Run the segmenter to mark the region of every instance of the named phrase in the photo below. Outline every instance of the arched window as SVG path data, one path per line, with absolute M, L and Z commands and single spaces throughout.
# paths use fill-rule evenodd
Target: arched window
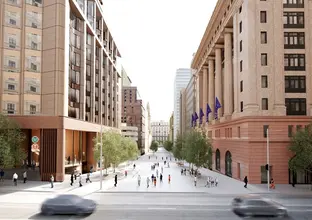
M 228 176 L 232 177 L 232 157 L 230 151 L 227 151 L 225 155 L 225 174 Z
M 215 169 L 219 171 L 220 171 L 220 150 L 218 149 L 216 150 L 215 159 Z

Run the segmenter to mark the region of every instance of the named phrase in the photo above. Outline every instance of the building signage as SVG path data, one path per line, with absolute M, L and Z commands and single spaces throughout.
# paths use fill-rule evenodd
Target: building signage
M 31 147 L 31 151 L 34 152 L 39 152 L 40 150 L 39 145 L 37 144 L 32 144 Z
M 33 136 L 32 139 L 33 144 L 34 143 L 38 143 L 39 142 L 39 138 L 37 136 Z

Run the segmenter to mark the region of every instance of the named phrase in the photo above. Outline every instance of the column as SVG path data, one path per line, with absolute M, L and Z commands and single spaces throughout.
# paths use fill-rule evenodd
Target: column
M 215 97 L 217 97 L 220 102 L 220 103 L 222 107 L 218 109 L 218 118 L 222 117 L 222 114 L 224 103 L 222 103 L 223 98 L 222 87 L 222 67 L 221 48 L 216 48 L 215 51 L 215 68 L 216 72 L 215 85 Z M 214 101 L 215 103 L 215 100 Z
M 214 67 L 214 59 L 212 58 L 208 58 L 209 72 L 209 77 L 208 81 L 209 83 L 209 87 L 208 85 L 209 90 L 208 94 L 209 98 L 208 97 L 209 101 L 208 102 L 212 112 L 210 113 L 209 117 L 209 121 L 212 121 L 214 119 L 215 105 L 215 84 Z
M 228 32 L 227 31 L 224 35 L 224 41 L 225 39 L 224 47 L 225 45 L 224 54 L 225 59 L 224 66 L 224 116 L 228 116 L 232 115 L 233 111 L 233 97 L 234 99 L 233 92 L 233 72 L 232 51 L 232 33 Z
M 202 108 L 204 112 L 205 114 L 206 112 L 206 108 L 208 101 L 208 66 L 203 66 L 203 101 Z M 204 123 L 204 120 L 203 121 Z

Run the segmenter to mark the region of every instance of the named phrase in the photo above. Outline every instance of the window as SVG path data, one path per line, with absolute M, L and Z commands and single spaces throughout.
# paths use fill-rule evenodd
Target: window
M 33 56 L 30 56 L 26 57 L 25 67 L 26 71 L 35 72 L 40 72 L 41 70 L 41 59 L 42 58 Z
M 261 88 L 268 88 L 268 77 L 266 75 L 262 75 L 264 76 L 261 76 Z
M 242 11 L 242 6 L 240 6 L 239 11 L 240 14 Z
M 242 30 L 242 20 L 239 24 L 239 31 L 241 34 Z
M 242 39 L 240 42 L 240 53 L 242 50 L 242 45 L 243 47 L 242 43 Z
M 293 125 L 288 125 L 288 137 L 292 137 L 293 133 Z
M 241 131 L 240 126 L 238 126 L 237 131 L 237 136 L 239 139 L 241 135 Z
M 269 125 L 263 125 L 263 137 L 266 138 L 267 136 L 268 131 L 269 127 Z
M 30 11 L 26 12 L 26 26 L 34 28 L 41 28 L 42 20 L 42 15 L 36 12 L 28 12 Z
M 304 49 L 305 47 L 305 33 L 303 32 L 285 32 L 284 35 L 284 48 L 287 49 Z
M 8 90 L 14 91 L 15 89 L 15 85 L 12 84 L 8 84 Z
M 306 91 L 306 77 L 304 76 L 285 76 L 285 92 L 288 93 L 305 93 Z
M 284 28 L 304 28 L 304 12 L 284 12 L 283 16 Z
M 15 108 L 16 108 L 15 104 L 11 103 L 7 103 L 7 114 L 14 114 L 15 112 Z
M 260 11 L 260 23 L 266 23 L 267 21 L 267 12 L 265 11 Z
M 16 13 L 18 12 L 13 12 L 6 10 L 5 11 L 5 15 L 6 25 L 14 27 L 20 27 L 20 14 Z
M 27 33 L 26 38 L 26 48 L 28 49 L 37 50 L 41 50 L 41 36 L 33 33 Z
M 262 98 L 262 110 L 268 110 L 268 98 Z
M 306 115 L 306 99 L 304 98 L 287 98 L 285 99 L 286 111 L 286 115 Z
M 267 66 L 267 54 L 266 53 L 262 53 L 261 56 L 261 66 Z
M 29 4 L 37 7 L 41 7 L 42 5 L 42 0 L 26 0 L 26 4 Z
M 287 70 L 300 71 L 304 71 L 305 69 L 305 54 L 284 54 L 284 67 L 287 72 Z
M 241 101 L 240 104 L 240 111 L 243 112 L 243 101 Z
M 243 81 L 240 81 L 240 92 L 243 92 Z
M 266 31 L 262 31 L 261 34 L 261 44 L 267 44 L 267 32 Z
M 5 71 L 12 72 L 19 72 L 20 70 L 20 62 L 19 57 L 11 56 L 6 56 L 5 54 L 4 59 L 4 67 Z
M 21 2 L 21 0 L 6 0 L 7 3 L 13 5 L 18 5 L 19 6 Z
M 91 61 L 91 48 L 86 48 L 86 59 L 90 61 Z
M 243 70 L 243 61 L 241 59 L 240 64 L 240 72 L 244 71 Z
M 284 8 L 304 8 L 304 0 L 283 0 L 283 4 Z
M 36 105 L 32 105 L 32 103 L 29 107 L 30 111 L 30 114 L 36 114 Z
M 89 34 L 87 34 L 87 44 L 90 45 L 92 44 L 92 36 Z

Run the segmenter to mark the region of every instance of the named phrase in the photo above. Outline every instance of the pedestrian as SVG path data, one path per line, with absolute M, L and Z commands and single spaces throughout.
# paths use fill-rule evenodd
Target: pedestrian
M 54 177 L 52 173 L 50 176 L 50 180 L 51 188 L 54 188 Z
M 171 179 L 171 177 L 169 173 L 168 178 L 168 182 L 170 185 Z
M 17 185 L 18 176 L 17 173 L 14 173 L 13 176 L 13 182 L 16 187 Z
M 138 180 L 137 178 L 138 184 L 138 186 L 140 186 L 141 178 L 140 174 L 139 176 L 138 174 Z
M 208 175 L 206 185 L 205 187 L 210 187 L 210 177 Z
M 147 186 L 147 188 L 149 188 L 150 178 L 148 176 L 146 180 Z
M 134 170 L 136 168 L 136 164 L 134 164 L 133 167 Z
M 194 179 L 194 184 L 196 188 L 197 182 L 197 176 L 195 174 Z
M 161 173 L 163 173 L 163 165 L 161 168 Z
M 183 175 L 183 167 L 181 170 L 181 175 Z
M 82 184 L 82 174 L 80 172 L 79 177 L 79 187 L 80 187 L 84 186 Z
M 158 177 L 159 172 L 158 174 L 158 168 L 156 171 L 156 175 L 157 179 Z
M 115 183 L 114 185 L 116 188 L 117 184 L 117 173 L 115 176 Z
M 245 176 L 244 181 L 245 184 L 244 187 L 247 188 L 248 181 L 247 176 Z
M 184 175 L 186 175 L 186 167 L 184 170 Z
M 125 177 L 127 177 L 127 170 L 125 170 Z
M 24 185 L 26 183 L 27 179 L 27 172 L 26 170 L 23 174 Z
M 218 184 L 218 178 L 216 176 L 215 181 L 215 185 L 217 188 Z
M 70 183 L 71 186 L 73 186 L 74 180 L 74 173 L 72 173 L 70 179 L 71 182 Z
M 3 169 L 1 169 L 0 174 L 0 181 L 4 181 L 4 173 Z
M 160 183 L 162 183 L 163 177 L 162 173 L 161 175 L 160 173 Z
M 154 181 L 154 185 L 156 188 L 156 184 L 157 180 L 155 176 Z
M 92 183 L 92 181 L 90 179 L 90 173 L 87 173 L 86 184 L 88 182 Z

